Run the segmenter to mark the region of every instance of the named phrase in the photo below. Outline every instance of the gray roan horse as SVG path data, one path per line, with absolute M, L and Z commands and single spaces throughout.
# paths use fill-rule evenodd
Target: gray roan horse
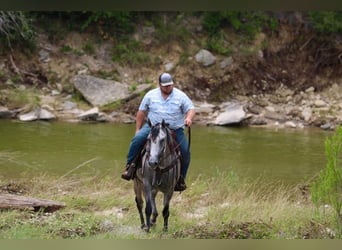
M 159 191 L 163 193 L 163 209 L 162 213 L 164 221 L 163 231 L 168 231 L 169 205 L 174 192 L 174 188 L 180 175 L 181 164 L 180 151 L 171 131 L 163 119 L 163 122 L 152 125 L 150 121 L 149 122 L 151 129 L 141 159 L 141 167 L 138 168 L 134 180 L 135 201 L 139 212 L 141 224 L 141 228 L 148 232 L 150 229 L 156 222 L 158 214 L 155 197 Z M 143 196 L 145 199 L 146 204 L 145 208 L 146 224 L 145 223 L 143 212 Z

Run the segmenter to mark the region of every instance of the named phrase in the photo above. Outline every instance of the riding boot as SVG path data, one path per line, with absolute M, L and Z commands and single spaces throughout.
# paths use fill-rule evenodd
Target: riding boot
M 133 178 L 135 170 L 135 164 L 133 163 L 129 164 L 127 164 L 126 169 L 124 172 L 123 174 L 122 172 L 121 178 L 122 178 L 129 181 L 130 180 Z
M 187 187 L 185 183 L 184 177 L 181 175 L 179 178 L 177 183 L 174 189 L 174 191 L 180 191 L 180 192 L 185 190 Z

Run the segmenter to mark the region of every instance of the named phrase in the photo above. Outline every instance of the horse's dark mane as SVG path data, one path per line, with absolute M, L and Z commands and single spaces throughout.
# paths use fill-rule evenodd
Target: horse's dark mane
M 157 136 L 158 136 L 159 132 L 162 127 L 165 129 L 167 136 L 167 141 L 170 146 L 173 138 L 172 138 L 171 134 L 172 136 L 172 134 L 168 126 L 167 125 L 164 127 L 160 125 L 162 123 L 158 123 L 154 125 L 151 129 L 151 137 L 153 141 Z
M 152 127 L 151 130 L 151 136 L 153 140 L 158 136 L 160 128 L 160 123 L 158 123 Z

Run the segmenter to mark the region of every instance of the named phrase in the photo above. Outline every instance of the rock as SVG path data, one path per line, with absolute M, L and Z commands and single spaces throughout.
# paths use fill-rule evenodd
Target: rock
M 71 110 L 76 108 L 77 106 L 77 104 L 73 102 L 69 101 L 65 101 L 62 105 L 63 109 L 66 110 Z
M 213 122 L 212 124 L 217 125 L 223 126 L 224 125 L 236 124 L 241 122 L 247 118 L 249 117 L 247 117 L 242 105 L 238 103 L 230 103 L 225 109 L 225 111 L 219 114 Z
M 55 115 L 52 114 L 52 113 L 45 109 L 40 109 L 39 116 L 38 114 L 38 119 L 43 120 L 49 120 L 57 118 L 55 116 Z
M 332 125 L 333 124 L 328 123 L 326 123 L 320 126 L 320 128 L 324 130 L 332 130 L 336 128 Z
M 173 68 L 174 70 L 174 63 L 170 62 L 170 63 L 165 64 L 164 69 L 165 67 L 165 71 L 168 72 L 172 70 Z
M 9 111 L 8 108 L 4 107 L 0 107 L 0 118 L 11 118 L 13 116 L 13 112 Z
M 39 108 L 36 109 L 28 113 L 21 115 L 19 115 L 19 120 L 23 121 L 27 121 L 44 120 L 49 120 L 57 118 L 55 116 L 55 115 L 45 109 Z
M 195 60 L 199 63 L 200 63 L 204 66 L 209 66 L 215 63 L 216 57 L 210 52 L 208 50 L 202 49 L 195 55 Z
M 252 125 L 260 126 L 261 125 L 267 125 L 267 121 L 264 117 L 260 116 L 254 116 L 249 120 L 249 124 Z
M 298 126 L 292 121 L 286 121 L 285 123 L 285 127 L 295 128 Z
M 272 106 L 267 106 L 266 105 L 265 110 L 271 112 L 275 112 L 275 108 Z
M 42 51 L 41 49 L 38 53 L 39 55 L 39 60 L 45 63 L 49 62 L 50 60 L 50 53 L 48 51 L 42 49 Z
M 312 115 L 312 111 L 311 108 L 304 108 L 303 112 L 302 110 L 302 115 L 304 119 L 305 122 L 306 120 L 306 122 L 310 120 Z
M 130 86 L 121 83 L 116 81 L 110 80 L 106 80 L 87 75 L 77 75 L 74 79 L 74 85 L 77 90 L 84 96 L 84 98 L 94 106 L 101 106 L 112 103 L 116 101 L 124 100 L 128 100 L 139 95 L 142 92 L 150 88 L 150 84 L 146 84 L 138 85 L 134 91 L 130 90 Z
M 320 107 L 325 107 L 327 105 L 323 100 L 317 99 L 319 100 L 315 100 L 314 105 L 314 106 L 319 108 Z
M 206 101 L 205 103 L 197 104 L 195 104 L 196 115 L 197 114 L 211 114 L 215 108 L 216 106 L 212 104 L 208 104 Z
M 21 115 L 19 115 L 19 120 L 22 121 L 34 121 L 38 119 L 38 113 L 37 115 L 36 111 L 31 111 L 31 112 Z
M 51 93 L 52 96 L 55 96 L 60 95 L 60 91 L 56 90 L 52 90 Z
M 78 116 L 79 119 L 85 121 L 96 121 L 99 115 L 99 111 L 98 107 L 95 107 L 87 111 L 82 113 L 79 115 Z
M 221 61 L 220 66 L 222 69 L 223 69 L 233 64 L 234 61 L 232 57 L 231 56 L 226 58 L 225 58 Z
M 310 87 L 305 90 L 306 93 L 313 93 L 315 89 L 313 86 Z

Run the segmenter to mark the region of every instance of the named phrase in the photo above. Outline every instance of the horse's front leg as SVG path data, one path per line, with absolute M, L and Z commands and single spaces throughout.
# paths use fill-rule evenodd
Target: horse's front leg
M 170 201 L 172 197 L 172 193 L 170 194 L 164 194 L 164 205 L 162 213 L 163 214 L 164 224 L 163 228 L 164 232 L 167 232 L 168 231 L 168 227 L 169 211 L 169 207 Z
M 157 208 L 155 200 L 156 198 L 157 192 L 158 191 L 154 190 L 152 192 L 152 204 L 151 202 L 152 208 L 152 216 L 151 225 L 153 226 L 155 225 L 157 220 L 158 214 Z
M 144 229 L 147 232 L 149 232 L 151 225 L 151 219 L 152 209 L 151 202 L 151 198 L 149 197 L 150 198 L 146 199 L 145 215 L 146 215 L 146 225 Z
M 146 227 L 143 229 L 147 232 L 149 232 L 151 225 L 151 216 L 153 207 L 153 203 L 152 188 L 150 185 L 146 185 L 145 183 L 144 190 L 144 194 L 146 202 L 145 212 L 146 222 Z

